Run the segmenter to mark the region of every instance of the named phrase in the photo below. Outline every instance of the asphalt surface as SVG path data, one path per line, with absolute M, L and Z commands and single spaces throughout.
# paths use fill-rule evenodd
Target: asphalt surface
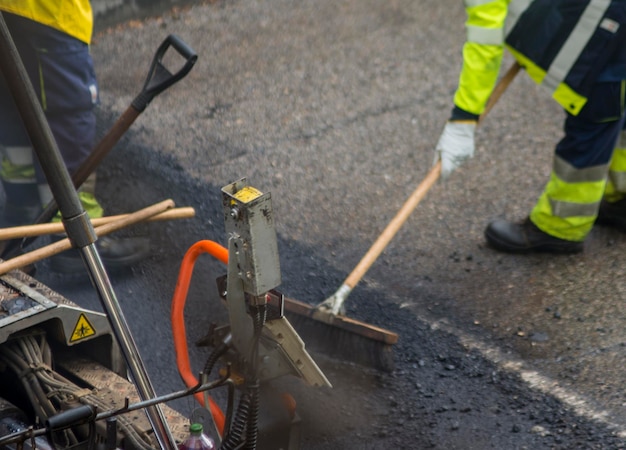
M 98 30 L 92 47 L 101 86 L 101 123 L 104 128 L 126 109 L 141 87 L 157 45 L 173 32 L 195 49 L 200 58 L 189 76 L 154 100 L 102 167 L 99 193 L 110 213 L 127 212 L 168 197 L 197 209 L 197 218 L 183 223 L 156 224 L 136 230 L 153 235 L 153 255 L 130 272 L 111 276 L 159 393 L 181 387 L 174 366 L 168 320 L 169 306 L 180 260 L 188 246 L 203 238 L 225 243 L 220 196 L 220 187 L 244 177 L 257 188 L 272 195 L 283 275 L 282 292 L 313 305 L 334 292 L 431 168 L 433 147 L 449 113 L 459 67 L 465 20 L 461 2 L 446 0 L 431 2 L 351 0 L 339 2 L 270 0 L 244 1 L 203 2 Z M 490 218 L 524 219 L 550 174 L 552 149 L 559 136 L 563 112 L 522 73 L 477 131 L 477 156 L 447 181 L 435 184 L 347 301 L 348 315 L 398 332 L 401 339 L 394 350 L 398 369 L 388 375 L 323 362 L 336 388 L 335 393 L 302 391 L 305 448 L 624 448 L 626 438 L 624 264 L 625 235 L 598 226 L 588 238 L 582 256 L 517 256 L 498 253 L 484 246 L 483 230 Z M 203 261 L 191 293 L 190 335 L 199 338 L 218 311 L 213 280 L 223 269 L 213 261 Z M 50 274 L 43 262 L 36 276 L 78 303 L 98 308 L 87 280 Z M 203 363 L 201 350 L 193 349 L 197 365 Z M 315 404 L 326 409 L 314 415 Z

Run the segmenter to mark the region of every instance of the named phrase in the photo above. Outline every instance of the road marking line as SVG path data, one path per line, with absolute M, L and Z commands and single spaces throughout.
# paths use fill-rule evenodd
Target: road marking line
M 492 362 L 499 368 L 505 371 L 518 374 L 521 378 L 530 388 L 551 396 L 560 401 L 581 417 L 601 423 L 613 431 L 618 438 L 626 438 L 626 425 L 612 421 L 610 412 L 595 409 L 585 397 L 568 388 L 561 386 L 559 382 L 528 367 L 524 361 L 505 354 L 497 347 L 484 342 L 452 325 L 445 319 L 438 319 L 430 318 L 421 313 L 415 311 L 415 305 L 387 291 L 387 296 L 395 298 L 395 303 L 402 309 L 410 309 L 417 319 L 429 324 L 433 330 L 441 330 L 447 333 L 458 337 L 460 343 L 469 349 L 478 351 L 486 359 Z M 379 287 L 376 283 L 370 280 L 368 284 L 375 289 Z

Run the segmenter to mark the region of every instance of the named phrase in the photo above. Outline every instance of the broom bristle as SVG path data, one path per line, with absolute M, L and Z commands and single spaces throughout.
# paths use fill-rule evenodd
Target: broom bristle
M 316 353 L 321 353 L 328 357 L 361 365 L 387 372 L 394 371 L 393 345 L 397 342 L 398 336 L 394 333 L 350 318 L 329 315 L 323 321 L 314 307 L 291 299 L 286 299 L 285 308 L 286 317 L 305 343 L 307 350 Z

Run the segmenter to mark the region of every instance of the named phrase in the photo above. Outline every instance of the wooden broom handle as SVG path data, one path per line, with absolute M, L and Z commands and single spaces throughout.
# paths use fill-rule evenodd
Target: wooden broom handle
M 64 225 L 60 222 L 53 222 L 51 223 L 26 225 L 4 228 L 0 228 L 0 241 L 5 240 L 38 236 L 57 233 L 65 233 Z M 146 221 L 162 221 L 178 219 L 190 218 L 195 216 L 195 210 L 191 207 L 180 207 L 168 210 L 151 217 Z M 128 214 L 117 215 L 91 219 L 92 225 L 96 227 L 128 216 Z
M 343 283 L 353 289 L 375 261 L 408 218 L 412 212 L 439 177 L 441 172 L 441 161 L 438 161 L 430 170 L 424 179 L 405 202 L 365 255 L 345 280 Z
M 412 212 L 439 177 L 441 172 L 441 161 L 438 161 L 430 170 L 424 179 L 405 202 L 396 215 L 383 231 L 368 251 L 349 275 L 346 279 L 343 284 L 349 286 L 352 290 L 362 278 L 406 221 Z M 515 61 L 498 83 L 491 95 L 483 113 L 480 117 L 478 123 L 486 116 L 509 86 L 521 68 L 519 64 Z
M 61 240 L 40 248 L 5 261 L 0 262 L 0 275 L 6 274 L 9 271 L 23 267 L 72 248 L 72 245 L 67 237 Z M 126 227 L 146 220 L 175 206 L 173 200 L 169 199 L 127 215 L 121 218 L 95 228 L 97 236 L 103 236 Z
M 495 105 L 502 95 L 507 89 L 513 80 L 514 80 L 521 68 L 520 64 L 516 60 L 509 68 L 505 74 L 500 80 L 494 89 L 485 108 L 483 112 L 479 118 L 478 123 L 480 124 L 487 115 Z

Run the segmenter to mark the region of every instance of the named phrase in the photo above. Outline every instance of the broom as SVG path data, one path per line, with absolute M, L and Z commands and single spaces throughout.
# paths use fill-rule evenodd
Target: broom
M 333 357 L 339 357 L 344 360 L 386 371 L 392 371 L 394 367 L 392 347 L 398 341 L 398 335 L 390 331 L 343 316 L 345 300 L 408 218 L 431 187 L 439 178 L 441 171 L 441 161 L 437 161 L 425 178 L 414 191 L 357 265 L 334 294 L 315 307 L 290 299 L 286 299 L 285 310 L 291 323 L 312 351 L 319 351 Z M 493 107 L 518 73 L 521 67 L 516 61 L 511 66 L 495 88 L 483 113 L 479 120 L 479 124 Z

